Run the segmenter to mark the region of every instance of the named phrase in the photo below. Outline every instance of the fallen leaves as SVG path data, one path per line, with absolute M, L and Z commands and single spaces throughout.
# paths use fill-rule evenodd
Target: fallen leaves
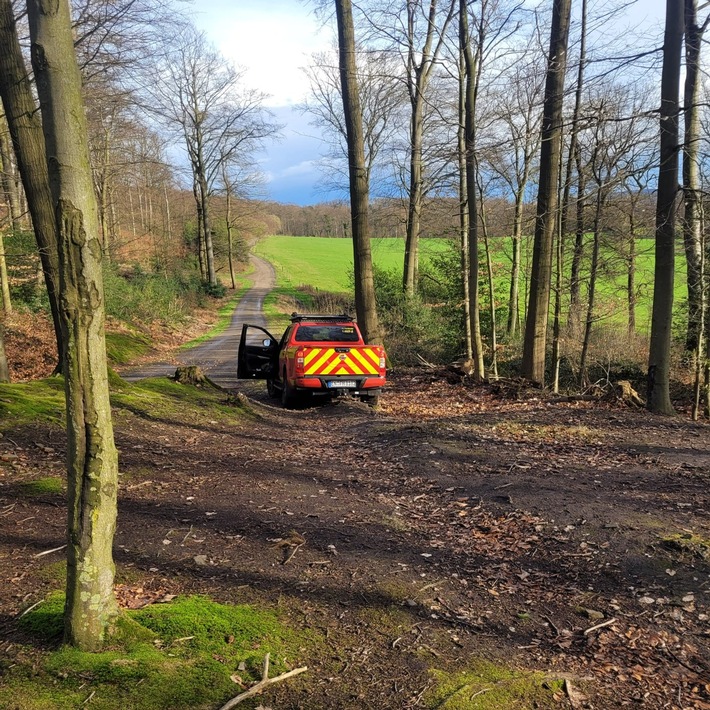
M 174 599 L 176 595 L 168 593 L 167 589 L 163 587 L 158 587 L 154 589 L 148 589 L 141 585 L 137 585 L 117 584 L 114 588 L 117 601 L 120 608 L 125 609 L 140 609 L 155 603 L 168 603 Z

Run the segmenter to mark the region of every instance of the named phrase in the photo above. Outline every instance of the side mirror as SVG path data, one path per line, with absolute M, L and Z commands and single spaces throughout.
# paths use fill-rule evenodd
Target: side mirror
M 267 338 L 266 337 L 263 341 L 263 346 L 265 347 L 269 347 L 271 344 L 271 339 Z

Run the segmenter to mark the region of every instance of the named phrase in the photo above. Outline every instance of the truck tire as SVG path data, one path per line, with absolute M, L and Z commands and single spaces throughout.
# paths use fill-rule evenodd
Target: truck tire
M 281 402 L 283 407 L 287 409 L 292 409 L 296 406 L 297 400 L 297 392 L 288 382 L 284 371 L 283 380 L 283 384 L 281 392 Z

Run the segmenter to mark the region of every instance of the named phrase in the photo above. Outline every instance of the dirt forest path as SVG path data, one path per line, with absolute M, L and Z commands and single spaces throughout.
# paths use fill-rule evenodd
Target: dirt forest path
M 238 349 L 242 326 L 245 322 L 265 326 L 266 322 L 263 313 L 263 303 L 266 296 L 275 287 L 275 274 L 272 264 L 258 257 L 250 256 L 254 269 L 252 276 L 252 286 L 239 301 L 234 312 L 229 326 L 222 334 L 191 348 L 177 352 L 174 357 L 175 362 L 162 362 L 145 365 L 122 373 L 122 378 L 132 381 L 144 378 L 165 376 L 174 374 L 176 365 L 198 365 L 217 384 L 225 388 L 235 388 L 237 383 L 236 373 Z
M 348 400 L 288 412 L 268 398 L 264 382 L 239 382 L 239 398 L 232 392 L 241 322 L 260 322 L 262 300 L 274 282 L 267 263 L 256 261 L 255 284 L 235 312 L 230 329 L 223 337 L 179 355 L 183 362 L 202 365 L 227 391 L 166 388 L 175 404 L 150 409 L 139 393 L 114 403 L 114 421 L 121 473 L 115 559 L 124 580 L 120 599 L 138 601 L 175 594 L 202 594 L 219 601 L 275 610 L 292 628 L 310 635 L 288 663 L 309 666 L 309 672 L 270 689 L 260 702 L 280 710 L 403 710 L 432 707 L 463 710 L 710 709 L 710 426 L 681 417 L 656 417 L 614 401 L 570 402 L 508 380 L 479 386 L 447 369 L 394 371 L 377 410 Z M 0 628 L 58 586 L 49 572 L 61 559 L 66 525 L 63 494 L 46 492 L 29 498 L 22 485 L 37 475 L 63 477 L 66 439 L 60 427 L 37 424 L 0 439 L 0 459 L 14 468 L 3 489 L 0 523 L 0 567 L 19 571 L 0 581 Z M 0 663 L 13 664 L 17 646 L 0 647 Z M 166 365 L 147 376 L 172 374 L 175 365 Z
M 530 688 L 486 708 L 707 708 L 710 701 L 710 499 L 710 439 L 707 425 L 655 417 L 618 405 L 549 402 L 537 392 L 516 398 L 496 387 L 477 387 L 439 372 L 396 373 L 379 412 L 349 401 L 292 412 L 271 404 L 262 382 L 243 383 L 252 418 L 233 430 L 213 422 L 167 430 L 160 422 L 123 427 L 124 465 L 153 465 L 155 487 L 131 490 L 123 500 L 119 549 L 131 550 L 121 560 L 159 569 L 160 586 L 284 608 L 294 625 L 323 635 L 322 657 L 297 659 L 313 669 L 308 683 L 273 689 L 265 706 L 283 708 L 375 710 L 427 707 L 422 695 L 433 684 L 432 669 L 454 674 L 473 669 L 483 674 L 469 696 L 492 687 L 481 667 L 567 680 L 570 692 L 535 694 Z M 295 535 L 294 556 L 284 565 L 284 548 L 274 544 Z M 177 527 L 174 545 L 163 544 L 168 530 Z M 574 690 L 583 689 L 590 702 L 580 701 Z M 473 701 L 450 707 L 479 708 Z
M 217 600 L 272 609 L 311 637 L 288 661 L 310 667 L 305 675 L 270 689 L 261 704 L 283 710 L 400 710 L 431 707 L 475 709 L 589 708 L 700 709 L 710 708 L 710 427 L 681 418 L 660 418 L 614 403 L 558 402 L 537 391 L 510 391 L 501 383 L 478 387 L 443 370 L 395 372 L 377 411 L 350 401 L 288 412 L 272 404 L 261 381 L 239 384 L 247 399 L 211 391 L 217 409 L 188 408 L 189 392 L 178 393 L 176 410 L 144 411 L 139 399 L 113 410 L 122 477 L 114 557 L 126 580 L 121 598 L 132 600 L 172 594 L 205 594 Z M 0 441 L 0 449 L 18 457 L 12 486 L 3 488 L 5 512 L 0 519 L 0 565 L 23 571 L 0 585 L 2 617 L 10 620 L 53 588 L 47 569 L 60 560 L 64 537 L 65 519 L 61 495 L 23 496 L 22 475 L 63 475 L 63 432 L 37 426 Z M 452 704 L 433 698 L 437 670 L 450 680 Z

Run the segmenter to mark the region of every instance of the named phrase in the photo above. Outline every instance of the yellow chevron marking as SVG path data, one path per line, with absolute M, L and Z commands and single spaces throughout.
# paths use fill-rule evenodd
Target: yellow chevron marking
M 309 374 L 318 373 L 324 362 L 334 353 L 333 349 L 318 349 L 313 351 L 316 354 L 310 359 L 316 361 L 306 363 L 305 361 L 309 357 L 304 358 L 304 370 L 305 374 Z M 307 355 L 311 355 L 310 351 Z
M 323 369 L 321 374 L 325 375 L 332 374 L 338 374 L 333 371 L 342 365 L 342 362 L 337 358 Z
M 350 352 L 354 359 L 356 359 L 361 367 L 361 374 L 377 374 L 377 370 L 365 357 L 359 350 L 354 350 Z M 372 351 L 366 351 L 371 354 L 372 354 Z
M 321 357 L 325 351 L 321 348 L 310 348 L 306 353 L 304 359 L 304 365 L 307 366 L 315 359 Z

